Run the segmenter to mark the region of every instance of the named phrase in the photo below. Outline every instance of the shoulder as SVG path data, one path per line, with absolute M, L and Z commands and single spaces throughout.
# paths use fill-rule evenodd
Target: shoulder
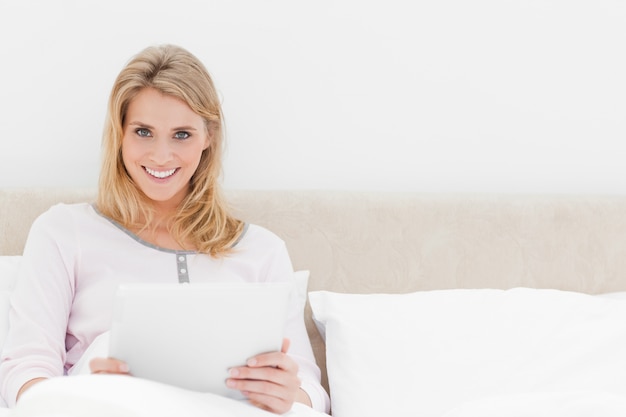
M 285 241 L 275 233 L 263 227 L 253 224 L 248 224 L 244 234 L 233 250 L 230 256 L 230 260 L 234 262 L 241 262 L 249 267 L 254 266 L 257 276 L 256 281 L 289 281 L 293 276 L 293 270 L 287 247 Z
M 36 218 L 31 227 L 31 232 L 42 231 L 46 231 L 56 233 L 60 233 L 78 228 L 82 228 L 94 221 L 97 216 L 92 206 L 88 203 L 66 204 L 62 202 L 51 207 Z
M 53 248 L 69 248 L 78 246 L 78 235 L 83 234 L 92 235 L 94 219 L 95 214 L 92 207 L 87 203 L 82 203 L 78 204 L 56 204 L 38 216 L 32 224 L 30 228 L 25 246 L 25 252 L 34 250 L 38 254 L 49 251 Z
M 57 224 L 60 222 L 74 221 L 83 218 L 91 218 L 95 212 L 90 203 L 81 203 L 71 204 L 59 203 L 52 206 L 38 217 L 35 221 L 40 224 Z
M 243 248 L 251 246 L 257 246 L 269 248 L 272 247 L 283 247 L 285 244 L 283 240 L 277 235 L 271 231 L 261 226 L 254 224 L 246 224 L 243 233 L 235 247 L 238 248 Z

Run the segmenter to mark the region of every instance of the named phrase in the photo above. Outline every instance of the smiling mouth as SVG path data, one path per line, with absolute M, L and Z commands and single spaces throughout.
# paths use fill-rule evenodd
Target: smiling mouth
M 173 175 L 178 169 L 179 168 L 169 169 L 171 170 L 160 171 L 154 170 L 147 167 L 143 167 L 146 172 L 150 175 L 156 178 L 161 179 L 167 178 Z

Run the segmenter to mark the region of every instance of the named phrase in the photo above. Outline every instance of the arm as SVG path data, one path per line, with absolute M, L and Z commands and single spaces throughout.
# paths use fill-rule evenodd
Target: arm
M 71 310 L 73 291 L 73 280 L 67 267 L 73 262 L 64 256 L 63 249 L 64 245 L 57 240 L 58 229 L 69 229 L 67 224 L 59 224 L 58 220 L 48 212 L 36 219 L 31 229 L 22 259 L 16 286 L 12 294 L 9 318 L 9 330 L 2 354 L 2 361 L 0 365 L 0 378 L 1 394 L 10 407 L 14 405 L 19 395 L 41 379 L 63 375 L 66 356 L 65 341 L 68 319 Z

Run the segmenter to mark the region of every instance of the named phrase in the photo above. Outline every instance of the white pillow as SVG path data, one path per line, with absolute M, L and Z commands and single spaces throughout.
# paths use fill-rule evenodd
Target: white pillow
M 618 292 L 613 292 L 603 293 L 596 295 L 599 297 L 610 298 L 618 300 L 626 300 L 626 291 L 616 291 Z
M 313 315 L 326 339 L 327 369 L 334 417 L 359 416 L 439 416 L 466 402 L 486 397 L 526 392 L 575 391 L 609 392 L 618 395 L 626 395 L 626 302 L 565 291 L 518 288 L 506 291 L 489 289 L 425 291 L 407 294 L 378 294 L 368 295 L 342 294 L 320 291 L 308 293 Z
M 300 270 L 294 272 L 294 278 L 296 290 L 299 304 L 303 310 L 306 304 L 307 299 L 308 279 L 309 281 L 310 271 L 308 270 Z
M 483 398 L 475 401 L 470 401 L 447 413 L 442 417 L 588 417 L 592 416 L 611 417 L 626 417 L 626 396 L 604 392 L 584 391 L 560 392 L 526 393 Z

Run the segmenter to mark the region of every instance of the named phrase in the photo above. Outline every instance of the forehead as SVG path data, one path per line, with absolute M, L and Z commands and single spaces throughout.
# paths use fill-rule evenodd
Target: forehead
M 156 89 L 150 88 L 144 88 L 131 100 L 128 106 L 125 119 L 126 123 L 133 123 L 138 122 L 159 127 L 167 127 L 185 125 L 200 126 L 204 123 L 202 117 L 196 113 L 182 100 L 173 96 L 164 94 Z

